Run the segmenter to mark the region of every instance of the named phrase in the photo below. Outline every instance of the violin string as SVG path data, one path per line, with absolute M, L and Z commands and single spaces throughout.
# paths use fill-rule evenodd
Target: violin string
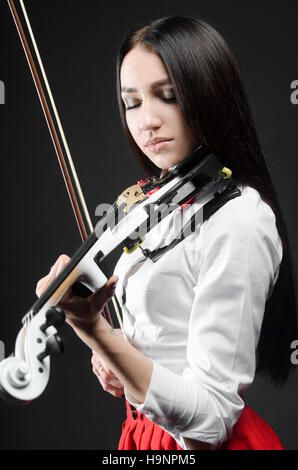
M 68 159 L 70 167 L 77 190 L 88 225 L 91 232 L 94 230 L 89 214 L 84 197 L 71 155 L 67 141 L 62 126 L 59 115 L 51 90 L 43 64 L 35 38 L 27 12 L 23 0 L 20 0 L 20 3 L 31 40 L 39 65 L 52 107 L 56 120 L 60 134 Z M 125 339 L 127 342 L 127 338 L 125 334 L 121 317 L 114 295 L 111 299 L 118 321 L 120 328 Z M 33 77 L 34 77 L 28 55 L 19 30 L 17 27 L 20 36 Z M 112 320 L 107 306 L 105 307 L 106 313 L 105 315 L 112 327 Z M 15 15 L 13 15 L 16 23 Z M 10 2 L 9 5 L 11 9 Z

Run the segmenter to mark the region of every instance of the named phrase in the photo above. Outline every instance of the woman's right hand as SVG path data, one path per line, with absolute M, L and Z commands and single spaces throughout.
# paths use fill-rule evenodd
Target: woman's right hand
M 93 354 L 91 360 L 91 362 L 93 367 L 93 371 L 100 383 L 104 391 L 108 392 L 115 397 L 120 397 L 124 396 L 124 387 L 111 370 L 105 363 L 102 358 L 101 358 L 92 350 Z

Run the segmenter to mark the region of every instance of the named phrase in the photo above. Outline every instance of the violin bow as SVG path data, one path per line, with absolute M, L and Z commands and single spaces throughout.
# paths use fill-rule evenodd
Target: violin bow
M 7 0 L 22 44 L 43 111 L 58 160 L 71 204 L 79 230 L 82 241 L 83 243 L 87 238 L 87 232 L 80 209 L 79 205 L 71 179 L 66 163 L 63 152 L 47 100 L 29 45 L 16 8 L 14 0 Z M 22 11 L 39 66 L 49 98 L 63 145 L 67 156 L 72 175 L 82 208 L 90 233 L 94 230 L 92 224 L 71 155 L 65 136 L 51 90 L 35 38 L 23 0 L 19 0 Z M 113 323 L 108 306 L 105 304 L 102 314 L 113 328 Z M 114 297 L 112 297 L 113 304 L 122 332 L 123 332 L 122 320 Z

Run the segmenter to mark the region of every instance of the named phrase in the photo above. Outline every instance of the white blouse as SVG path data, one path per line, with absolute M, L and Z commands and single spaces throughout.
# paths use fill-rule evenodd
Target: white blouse
M 116 295 L 122 309 L 124 330 L 129 341 L 153 361 L 153 372 L 144 403 L 140 404 L 126 391 L 126 399 L 139 411 L 170 434 L 182 448 L 186 450 L 184 437 L 200 440 L 211 444 L 214 449 L 231 437 L 233 427 L 239 418 L 244 406 L 242 395 L 254 378 L 256 361 L 255 353 L 260 333 L 266 300 L 270 294 L 277 278 L 282 255 L 282 244 L 276 227 L 275 216 L 270 206 L 263 201 L 255 189 L 237 184 L 243 194 L 228 202 L 206 221 L 197 225 L 195 231 L 155 262 L 145 258 L 140 248 L 130 254 L 123 253 L 113 271 L 119 278 L 116 290 Z M 213 196 L 214 190 L 201 199 L 197 197 L 193 204 L 183 208 L 178 208 L 151 231 L 142 244 L 143 248 L 155 249 L 172 240 L 193 213 Z

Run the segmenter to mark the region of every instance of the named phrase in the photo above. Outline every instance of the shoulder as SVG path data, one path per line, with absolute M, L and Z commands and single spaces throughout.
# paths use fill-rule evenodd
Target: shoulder
M 210 217 L 207 221 L 203 223 L 201 234 L 206 243 L 216 240 L 223 241 L 227 240 L 235 244 L 258 244 L 262 243 L 268 245 L 277 254 L 281 257 L 281 240 L 277 228 L 275 215 L 271 207 L 262 198 L 258 191 L 251 187 L 238 184 L 237 186 L 241 191 L 241 195 L 229 201 Z
M 215 225 L 219 228 L 225 229 L 228 231 L 235 228 L 241 231 L 255 229 L 260 226 L 264 228 L 264 224 L 270 226 L 272 228 L 276 227 L 276 222 L 275 215 L 272 209 L 261 197 L 258 191 L 251 187 L 238 184 L 237 187 L 241 190 L 241 195 L 229 201 L 217 211 L 203 224 L 206 230 L 211 230 Z

